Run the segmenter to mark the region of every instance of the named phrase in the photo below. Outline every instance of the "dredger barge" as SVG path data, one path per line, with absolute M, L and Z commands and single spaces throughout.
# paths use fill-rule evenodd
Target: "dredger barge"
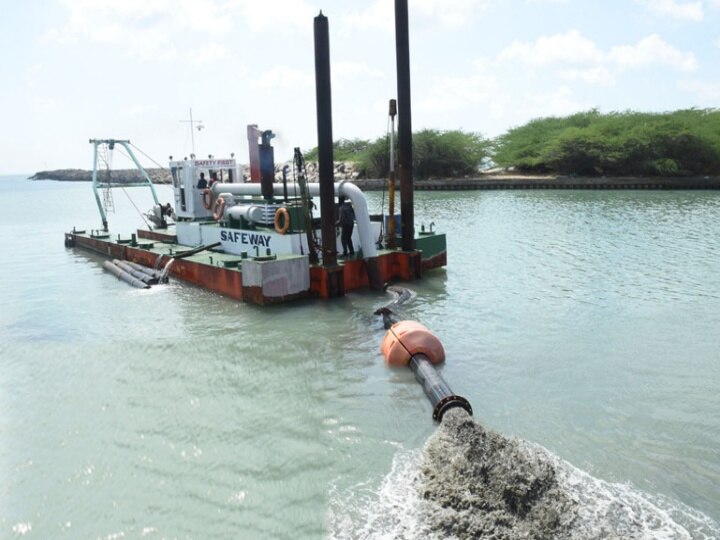
M 446 265 L 446 235 L 428 231 L 419 233 L 412 251 L 389 248 L 395 241 L 382 232 L 390 218 L 370 215 L 364 194 L 350 182 L 331 183 L 332 205 L 317 218 L 313 200 L 321 195 L 322 183 L 305 182 L 302 153 L 295 149 L 296 182 L 276 182 L 271 131 L 261 131 L 253 125 L 247 127 L 250 147 L 250 182 L 242 182 L 235 159 L 195 159 L 171 160 L 169 164 L 173 182 L 174 204 L 161 205 L 145 171 L 139 167 L 156 201 L 149 215 L 155 226 L 139 229 L 127 239 L 109 232 L 105 205 L 98 191 L 112 187 L 98 180 L 98 148 L 121 146 L 135 159 L 129 141 L 110 139 L 89 141 L 95 146 L 93 184 L 103 229 L 69 231 L 65 235 L 65 245 L 91 250 L 113 259 L 130 262 L 154 269 L 167 269 L 170 276 L 235 299 L 262 305 L 309 297 L 328 298 L 366 287 L 380 288 L 387 281 L 419 279 L 426 270 Z M 336 230 L 338 198 L 350 200 L 356 217 L 351 240 L 358 249 L 356 254 L 343 259 L 336 256 L 342 244 Z M 200 178 L 211 181 L 206 188 Z M 175 224 L 167 224 L 171 215 Z
M 389 102 L 392 126 L 390 149 L 389 204 L 387 215 L 371 217 L 363 193 L 351 182 L 334 183 L 330 64 L 328 20 L 321 12 L 314 20 L 319 183 L 306 183 L 302 153 L 295 148 L 293 182 L 289 184 L 284 170 L 282 183 L 276 183 L 271 130 L 261 131 L 254 125 L 247 126 L 250 162 L 249 182 L 240 174 L 233 155 L 228 159 L 198 159 L 194 156 L 169 162 L 174 192 L 174 204 L 161 204 L 149 177 L 133 153 L 128 139 L 90 139 L 94 147 L 93 187 L 103 229 L 70 231 L 65 234 L 65 246 L 92 250 L 107 257 L 136 264 L 137 277 L 114 261 L 105 264 L 112 273 L 136 286 L 146 286 L 142 268 L 163 269 L 167 275 L 238 300 L 264 305 L 308 297 L 329 298 L 366 287 L 380 289 L 388 281 L 419 279 L 425 271 L 447 264 L 446 236 L 422 226 L 419 235 L 415 236 L 412 169 L 412 144 L 407 6 L 405 2 L 396 2 L 396 32 L 398 100 Z M 111 152 L 119 144 L 138 167 L 156 202 L 148 215 L 154 224 L 124 239 L 109 232 L 106 211 L 112 186 L 107 175 L 104 182 L 98 181 L 98 157 L 100 152 Z M 354 212 L 351 241 L 359 251 L 340 261 L 337 248 L 347 241 L 348 222 L 343 225 L 345 239 L 337 238 L 338 205 L 344 199 L 350 199 Z M 398 113 L 398 151 L 400 196 L 400 215 L 394 212 L 394 114 Z M 319 218 L 315 214 L 314 198 L 320 197 Z M 175 225 L 167 223 L 171 216 Z

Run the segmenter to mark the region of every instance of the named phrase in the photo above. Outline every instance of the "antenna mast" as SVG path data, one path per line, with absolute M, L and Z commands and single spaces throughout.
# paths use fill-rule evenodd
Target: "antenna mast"
M 203 129 L 204 125 L 202 124 L 202 120 L 193 120 L 192 109 L 190 106 L 189 111 L 189 120 L 182 120 L 179 122 L 186 123 L 190 123 L 191 139 L 192 149 L 192 153 L 195 154 L 194 139 L 194 134 L 195 124 L 197 124 L 197 130 L 199 131 Z

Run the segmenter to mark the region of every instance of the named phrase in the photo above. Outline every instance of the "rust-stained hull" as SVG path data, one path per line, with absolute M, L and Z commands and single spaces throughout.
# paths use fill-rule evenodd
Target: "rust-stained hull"
M 227 267 L 212 262 L 212 256 L 223 257 L 218 254 L 211 254 L 202 260 L 198 258 L 176 258 L 169 269 L 169 275 L 175 278 L 234 299 L 261 305 L 286 302 L 304 297 L 327 298 L 340 296 L 347 292 L 370 287 L 366 261 L 360 258 L 344 260 L 336 266 L 327 268 L 317 265 L 309 265 L 309 288 L 305 291 L 271 297 L 263 291 L 263 287 L 257 285 L 249 286 L 243 284 L 243 273 L 236 265 Z M 175 236 L 168 232 L 139 230 L 137 236 L 143 240 L 133 245 L 128 241 L 114 241 L 108 236 L 94 236 L 78 231 L 65 234 L 65 246 L 87 249 L 107 257 L 135 262 L 149 267 L 164 268 L 171 260 L 172 249 L 185 249 L 177 244 Z M 380 276 L 383 282 L 416 280 L 422 276 L 423 272 L 446 264 L 446 252 L 442 251 L 423 259 L 420 251 L 407 252 L 399 251 L 381 251 L 378 257 Z

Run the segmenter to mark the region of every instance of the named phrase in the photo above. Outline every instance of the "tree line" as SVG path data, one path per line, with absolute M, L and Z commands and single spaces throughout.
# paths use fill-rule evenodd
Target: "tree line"
M 485 138 L 479 133 L 456 130 L 445 131 L 426 129 L 413 134 L 413 170 L 417 179 L 476 175 L 481 167 L 494 166 L 522 173 L 592 176 L 699 176 L 720 174 L 720 109 L 692 109 L 663 113 L 645 113 L 630 111 L 602 114 L 596 109 L 563 117 L 547 117 L 533 120 L 494 139 Z M 389 137 L 383 136 L 374 140 L 342 139 L 334 143 L 334 160 L 339 161 L 353 161 L 367 178 L 387 177 L 389 166 Z M 305 160 L 317 160 L 316 148 L 305 154 Z

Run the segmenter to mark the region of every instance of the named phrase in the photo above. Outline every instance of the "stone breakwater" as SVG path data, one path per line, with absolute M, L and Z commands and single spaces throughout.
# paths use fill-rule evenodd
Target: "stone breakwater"
M 58 169 L 60 170 L 39 171 L 28 179 L 33 180 L 48 180 L 78 182 L 88 182 L 92 180 L 92 171 L 80 169 Z M 364 177 L 355 162 L 335 162 L 334 167 L 334 175 L 335 181 L 351 180 L 355 181 Z M 138 169 L 119 169 L 112 171 L 110 176 L 111 182 L 119 184 L 144 181 Z M 171 175 L 169 169 L 159 168 L 147 168 L 146 171 L 153 182 L 157 184 L 171 184 Z M 294 179 L 292 163 L 286 162 L 275 165 L 275 180 L 280 183 L 283 178 L 283 171 L 286 167 L 288 182 Z M 308 182 L 317 182 L 319 179 L 318 162 L 309 162 L 305 165 Z M 249 180 L 249 169 L 246 164 L 241 167 L 244 182 Z M 102 182 L 107 181 L 107 171 L 99 171 L 99 177 Z

